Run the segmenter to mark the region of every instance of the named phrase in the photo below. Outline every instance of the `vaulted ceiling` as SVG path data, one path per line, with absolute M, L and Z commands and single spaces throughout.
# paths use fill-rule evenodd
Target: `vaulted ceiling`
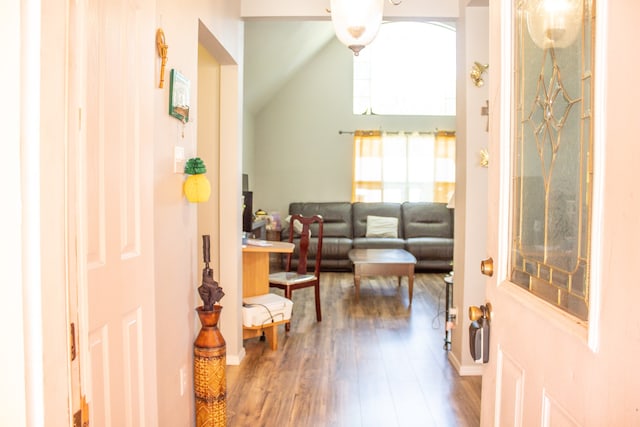
M 244 81 L 244 104 L 247 111 L 253 113 L 258 112 L 298 69 L 308 61 L 334 37 L 333 27 L 330 21 L 294 21 L 271 20 L 267 21 L 249 21 L 245 22 Z

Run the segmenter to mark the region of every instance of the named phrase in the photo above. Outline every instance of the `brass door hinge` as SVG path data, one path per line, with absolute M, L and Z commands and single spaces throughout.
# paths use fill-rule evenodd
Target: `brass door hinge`
M 75 361 L 77 354 L 76 349 L 75 328 L 75 323 L 71 323 L 70 326 L 70 353 L 71 361 Z
M 81 402 L 81 409 L 74 413 L 73 420 L 73 427 L 89 427 L 89 409 L 84 396 L 83 395 Z
M 86 396 L 82 396 L 82 427 L 89 427 L 89 406 L 86 400 Z
M 75 414 L 74 412 L 73 421 L 73 427 L 82 427 L 82 410 L 78 410 Z
M 89 425 L 89 421 L 87 420 L 83 422 L 83 414 L 82 410 L 79 410 L 74 414 L 73 419 L 73 427 L 88 427 Z

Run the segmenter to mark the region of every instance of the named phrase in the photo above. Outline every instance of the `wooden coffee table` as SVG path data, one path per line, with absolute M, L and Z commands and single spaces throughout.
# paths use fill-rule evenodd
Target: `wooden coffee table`
M 409 306 L 412 302 L 414 274 L 416 259 L 411 253 L 401 249 L 352 249 L 348 255 L 354 266 L 354 278 L 356 302 L 359 302 L 360 281 L 362 276 L 369 276 L 376 275 L 387 276 L 394 275 L 399 276 L 399 285 L 402 276 L 408 276 L 409 298 Z

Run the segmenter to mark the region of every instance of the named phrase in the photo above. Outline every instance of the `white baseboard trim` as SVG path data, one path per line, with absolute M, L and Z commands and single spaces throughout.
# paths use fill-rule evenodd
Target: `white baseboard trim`
M 484 365 L 478 364 L 474 364 L 472 365 L 467 365 L 461 366 L 458 372 L 460 376 L 482 376 L 484 372 Z
M 462 365 L 456 357 L 454 353 L 450 351 L 448 354 L 448 359 L 460 376 L 479 376 L 483 375 L 484 369 L 484 365 L 482 364 Z
M 226 357 L 226 364 L 229 365 L 240 365 L 240 363 L 245 356 L 246 352 L 244 347 L 242 347 L 237 355 L 231 355 L 227 354 Z
M 453 352 L 451 351 L 450 350 L 447 354 L 449 362 L 451 363 L 455 370 L 459 373 L 460 369 L 460 363 Z

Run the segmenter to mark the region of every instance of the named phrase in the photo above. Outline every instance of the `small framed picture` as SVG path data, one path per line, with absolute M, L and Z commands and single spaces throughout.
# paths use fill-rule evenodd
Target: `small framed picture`
M 172 68 L 170 75 L 170 88 L 169 111 L 170 115 L 180 120 L 184 123 L 188 122 L 189 117 L 190 91 L 190 81 L 178 71 Z

